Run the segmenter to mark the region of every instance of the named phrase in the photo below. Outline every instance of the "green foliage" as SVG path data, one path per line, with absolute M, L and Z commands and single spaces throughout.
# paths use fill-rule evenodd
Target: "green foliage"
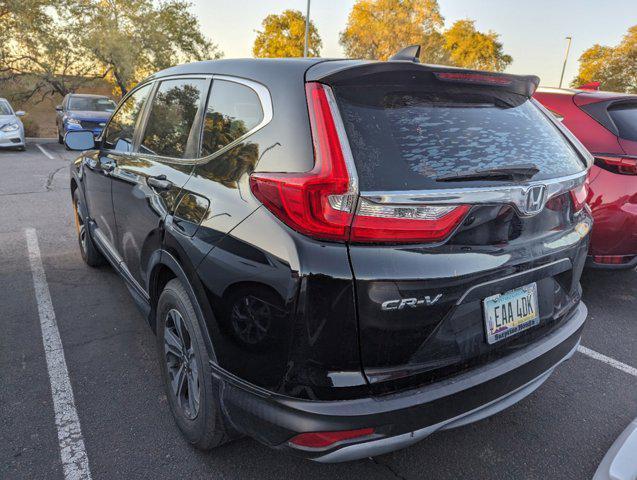
M 21 120 L 23 124 L 26 137 L 37 137 L 39 134 L 39 126 L 29 115 L 25 115 Z
M 576 87 L 594 81 L 600 82 L 600 89 L 605 90 L 632 93 L 637 93 L 637 25 L 631 27 L 618 45 L 613 47 L 596 44 L 585 51 L 579 58 L 580 65 L 578 75 L 570 85 Z
M 449 29 L 444 32 L 444 47 L 449 54 L 450 63 L 460 67 L 482 70 L 497 71 L 502 71 L 514 61 L 511 56 L 504 53 L 502 43 L 498 42 L 499 35 L 492 31 L 485 33 L 479 32 L 475 27 L 475 21 L 466 19 L 456 21 Z
M 5 79 L 18 75 L 28 75 L 38 79 L 36 88 L 24 94 L 31 97 L 37 93 L 45 95 L 56 93 L 64 95 L 97 78 L 105 78 L 113 84 L 117 94 L 123 95 L 135 84 L 150 73 L 179 63 L 218 57 L 222 54 L 202 33 L 196 17 L 189 11 L 190 3 L 183 0 L 167 0 L 160 2 L 149 0 L 0 0 L 0 72 Z
M 441 31 L 444 25 L 444 19 L 440 13 L 437 0 L 360 0 L 355 3 L 349 16 L 346 28 L 340 35 L 340 42 L 349 57 L 385 60 L 406 46 L 417 44 L 421 45 L 421 61 L 428 63 L 445 63 L 447 59 L 446 53 L 442 47 L 444 42 Z
M 273 14 L 267 16 L 262 23 L 263 30 L 258 31 L 253 47 L 253 55 L 258 58 L 271 58 L 302 57 L 304 51 L 305 29 L 305 17 L 299 10 L 286 10 L 279 15 Z M 308 57 L 319 57 L 322 41 L 317 29 L 312 21 L 310 21 L 308 48 Z

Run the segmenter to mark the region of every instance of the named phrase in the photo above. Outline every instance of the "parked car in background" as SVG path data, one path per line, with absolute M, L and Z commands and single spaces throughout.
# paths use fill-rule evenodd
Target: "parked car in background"
M 56 123 L 58 134 L 58 140 L 62 145 L 65 132 L 72 130 L 90 130 L 96 138 L 100 135 L 107 121 L 116 107 L 116 103 L 107 96 L 86 94 L 69 94 L 64 97 L 62 104 L 56 107 Z
M 23 124 L 19 117 L 23 116 L 26 112 L 20 111 L 15 112 L 9 102 L 5 98 L 0 98 L 0 147 L 4 148 L 8 147 L 17 149 L 24 150 L 26 144 Z
M 588 90 L 543 88 L 534 93 L 536 98 L 555 115 L 562 119 L 563 124 L 578 138 L 595 157 L 594 165 L 590 172 L 588 202 L 595 220 L 589 254 L 589 265 L 606 268 L 629 268 L 637 266 L 637 95 Z
M 206 450 L 244 433 L 272 447 L 323 462 L 336 462 L 372 456 L 405 447 L 436 431 L 468 424 L 501 411 L 536 390 L 559 365 L 576 351 L 587 314 L 579 281 L 585 261 L 592 219 L 585 205 L 584 183 L 592 157 L 576 139 L 531 98 L 539 78 L 418 64 L 413 48 L 388 62 L 311 59 L 254 59 L 209 61 L 174 67 L 150 76 L 124 98 L 97 141 L 89 132 L 67 132 L 67 147 L 85 152 L 71 165 L 71 194 L 81 255 L 90 266 L 108 260 L 121 276 L 156 334 L 161 370 L 169 405 L 178 426 L 191 444 Z

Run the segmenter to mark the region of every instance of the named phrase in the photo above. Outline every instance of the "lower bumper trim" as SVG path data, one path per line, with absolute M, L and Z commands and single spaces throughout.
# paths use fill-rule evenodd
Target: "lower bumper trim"
M 579 345 L 579 340 L 571 351 L 555 366 L 533 380 L 506 395 L 475 409 L 444 421 L 415 431 L 388 438 L 384 438 L 363 443 L 347 446 L 320 457 L 313 458 L 312 460 L 323 463 L 335 463 L 349 461 L 379 455 L 407 447 L 440 430 L 447 430 L 470 424 L 489 417 L 498 413 L 520 401 L 532 393 L 545 382 L 559 364 L 573 356 Z

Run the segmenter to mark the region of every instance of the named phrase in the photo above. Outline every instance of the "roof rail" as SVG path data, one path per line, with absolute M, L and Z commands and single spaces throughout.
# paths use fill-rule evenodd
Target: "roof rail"
M 419 59 L 421 47 L 420 45 L 413 45 L 402 49 L 397 53 L 388 59 L 390 61 L 407 61 L 415 63 L 420 63 Z

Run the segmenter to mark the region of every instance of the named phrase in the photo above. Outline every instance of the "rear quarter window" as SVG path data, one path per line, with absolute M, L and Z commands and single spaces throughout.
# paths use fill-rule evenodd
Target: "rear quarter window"
M 579 156 L 558 130 L 530 100 L 523 96 L 512 94 L 502 95 L 465 88 L 416 88 L 402 89 L 398 86 L 348 86 L 335 88 L 335 93 L 343 119 L 356 165 L 362 190 L 411 190 L 460 187 L 459 183 L 436 182 L 437 178 L 479 170 L 534 164 L 541 170 L 531 180 L 540 180 L 574 174 L 586 168 Z
M 618 129 L 619 137 L 628 140 L 637 141 L 637 103 L 631 104 L 611 106 L 608 110 L 610 116 Z

